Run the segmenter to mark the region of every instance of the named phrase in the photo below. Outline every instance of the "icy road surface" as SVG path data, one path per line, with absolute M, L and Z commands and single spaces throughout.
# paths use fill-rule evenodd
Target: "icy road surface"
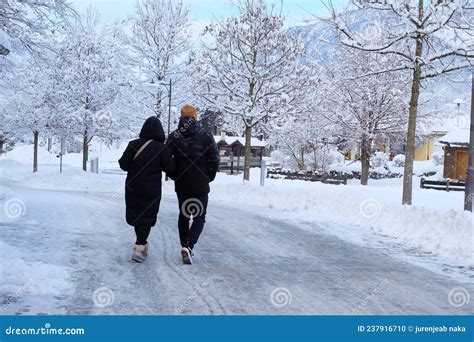
M 181 265 L 177 229 L 177 201 L 173 198 L 163 198 L 158 222 L 150 237 L 150 255 L 145 264 L 134 264 L 130 259 L 134 238 L 133 229 L 125 224 L 123 194 L 89 193 L 41 190 L 25 187 L 18 183 L 3 182 L 3 199 L 18 198 L 24 205 L 24 215 L 13 219 L 3 216 L 0 228 L 1 269 L 0 284 L 0 314 L 71 314 L 92 315 L 113 314 L 152 315 L 197 314 L 201 315 L 250 314 L 309 314 L 313 315 L 340 314 L 388 314 L 392 315 L 431 314 L 441 315 L 472 314 L 472 283 L 458 281 L 398 259 L 378 248 L 369 248 L 343 241 L 327 233 L 327 224 L 322 222 L 307 223 L 282 220 L 276 212 L 269 216 L 267 211 L 223 205 L 210 201 L 206 226 L 196 250 L 195 265 Z

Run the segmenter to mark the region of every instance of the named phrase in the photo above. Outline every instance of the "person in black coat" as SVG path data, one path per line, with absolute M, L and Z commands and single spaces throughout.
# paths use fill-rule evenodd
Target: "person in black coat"
M 135 227 L 136 237 L 137 237 L 132 259 L 138 262 L 142 262 L 146 259 L 148 252 L 148 246 L 147 239 L 150 233 L 151 228 L 156 224 L 161 198 L 161 190 L 162 170 L 170 175 L 174 173 L 176 166 L 169 149 L 165 146 L 165 135 L 160 120 L 156 117 L 150 117 L 145 122 L 142 128 L 138 139 L 130 141 L 127 147 L 119 161 L 120 168 L 127 172 L 125 191 L 126 213 L 126 220 L 128 224 Z
M 199 124 L 197 120 L 197 108 L 186 104 L 181 110 L 181 116 L 177 130 L 170 134 L 167 144 L 176 162 L 176 171 L 174 177 L 180 212 L 178 222 L 180 241 L 182 247 L 181 254 L 184 264 L 192 264 L 193 249 L 201 234 L 204 226 L 210 188 L 209 183 L 215 179 L 219 164 L 219 151 L 213 136 L 205 131 Z M 191 227 L 189 225 L 191 217 L 193 221 Z

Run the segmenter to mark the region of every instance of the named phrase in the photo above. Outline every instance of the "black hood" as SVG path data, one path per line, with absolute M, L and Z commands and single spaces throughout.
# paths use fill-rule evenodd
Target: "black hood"
M 181 117 L 178 126 L 179 132 L 185 137 L 189 137 L 194 135 L 199 131 L 200 127 L 200 126 L 197 120 L 193 118 L 187 117 Z
M 160 142 L 164 142 L 165 140 L 165 136 L 164 131 L 162 125 L 160 121 L 157 117 L 153 116 L 147 119 L 143 125 L 139 137 L 147 140 L 152 139 Z

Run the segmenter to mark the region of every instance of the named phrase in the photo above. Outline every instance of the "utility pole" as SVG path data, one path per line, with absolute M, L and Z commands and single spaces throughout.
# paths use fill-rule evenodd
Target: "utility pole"
M 172 79 L 170 79 L 167 89 L 168 91 L 168 114 L 167 133 L 167 139 L 169 138 L 171 127 L 171 114 L 172 96 Z M 166 181 L 170 180 L 169 179 L 168 175 L 166 175 L 165 180 Z
M 474 122 L 474 69 L 472 72 L 472 77 L 471 81 L 472 85 L 471 98 L 471 108 L 470 131 L 469 156 L 469 163 L 467 171 L 467 176 L 465 194 L 465 202 L 464 209 L 471 212 L 473 211 L 474 183 Z
M 170 132 L 171 110 L 172 92 L 172 82 L 171 78 L 169 82 L 168 101 L 169 99 L 168 108 L 168 125 L 167 134 L 169 137 Z

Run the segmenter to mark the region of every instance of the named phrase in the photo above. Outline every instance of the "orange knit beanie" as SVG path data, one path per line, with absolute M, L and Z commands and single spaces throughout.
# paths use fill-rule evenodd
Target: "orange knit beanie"
M 184 117 L 188 117 L 195 118 L 196 120 L 198 113 L 197 108 L 193 107 L 195 106 L 187 105 L 186 105 L 181 108 L 181 116 Z

